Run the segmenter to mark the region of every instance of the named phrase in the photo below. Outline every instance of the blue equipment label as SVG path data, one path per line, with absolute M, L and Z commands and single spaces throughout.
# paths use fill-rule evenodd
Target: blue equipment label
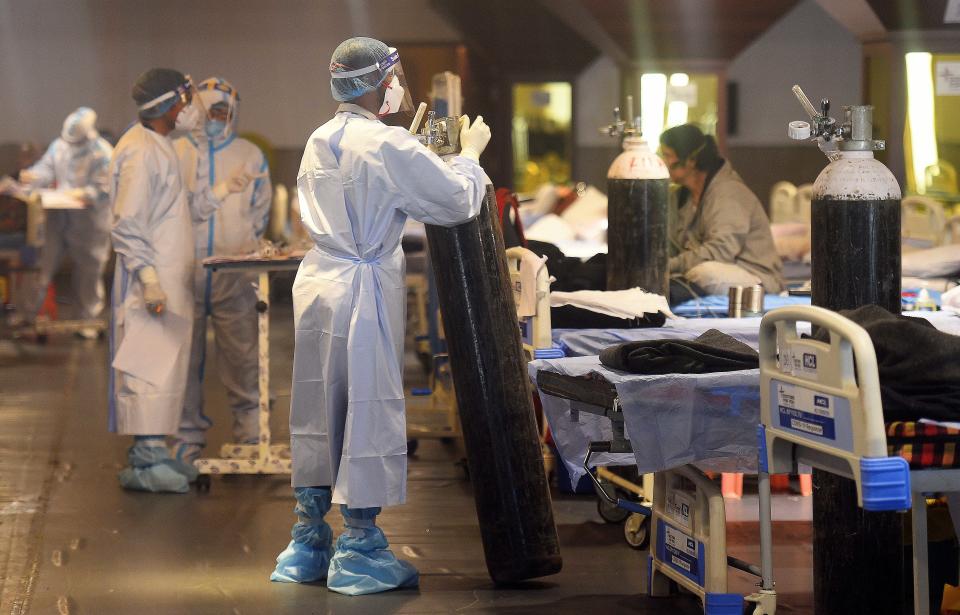
M 781 427 L 831 440 L 836 440 L 835 411 L 835 397 L 794 385 L 777 383 L 777 401 Z
M 665 546 L 668 562 L 671 566 L 690 575 L 697 575 L 699 569 L 697 556 L 698 552 L 696 540 L 691 536 L 667 524 L 665 530 Z

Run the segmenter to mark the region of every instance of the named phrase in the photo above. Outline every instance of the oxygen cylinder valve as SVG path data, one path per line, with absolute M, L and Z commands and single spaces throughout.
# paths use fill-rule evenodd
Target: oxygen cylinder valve
M 793 121 L 788 124 L 788 136 L 795 140 L 814 140 L 829 160 L 834 161 L 840 158 L 840 151 L 877 151 L 885 149 L 885 141 L 872 138 L 872 119 L 873 107 L 868 105 L 854 106 L 843 106 L 844 120 L 840 122 L 830 116 L 830 100 L 824 97 L 820 103 L 820 110 L 816 110 L 799 85 L 794 85 L 792 90 L 811 121 Z
M 627 95 L 627 120 L 623 120 L 621 116 L 621 110 L 619 106 L 615 107 L 613 112 L 614 118 L 613 123 L 609 125 L 601 127 L 600 132 L 609 136 L 618 138 L 634 136 L 641 137 L 641 118 L 633 115 L 633 96 Z

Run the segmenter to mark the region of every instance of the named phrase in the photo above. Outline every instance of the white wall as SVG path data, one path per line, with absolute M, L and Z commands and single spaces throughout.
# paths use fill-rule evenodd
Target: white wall
M 336 44 L 351 36 L 368 35 L 391 43 L 459 41 L 460 35 L 429 7 L 429 0 L 162 0 L 0 0 L 0 143 L 25 140 L 47 142 L 58 134 L 63 118 L 77 106 L 87 105 L 97 109 L 104 127 L 118 132 L 136 117 L 129 91 L 140 72 L 156 66 L 179 69 L 198 80 L 214 75 L 227 77 L 241 94 L 241 130 L 260 132 L 279 147 L 302 147 L 309 133 L 332 115 L 335 105 L 330 96 L 327 66 Z
M 830 98 L 832 106 L 831 115 L 840 114 L 842 105 L 862 104 L 862 51 L 859 41 L 812 0 L 804 0 L 735 59 L 728 68 L 728 79 L 739 83 L 739 132 L 727 140 L 729 146 L 786 145 L 793 143 L 785 136 L 788 121 L 808 118 L 791 92 L 792 85 L 799 84 L 816 106 L 823 97 Z
M 591 147 L 618 146 L 616 140 L 600 133 L 599 128 L 613 122 L 613 108 L 622 104 L 618 99 L 621 87 L 618 67 L 609 56 L 602 55 L 592 63 L 577 77 L 575 84 L 575 144 L 580 147 Z

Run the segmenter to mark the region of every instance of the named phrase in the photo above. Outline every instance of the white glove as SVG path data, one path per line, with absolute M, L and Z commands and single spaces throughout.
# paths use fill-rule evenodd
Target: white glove
M 213 193 L 216 198 L 222 201 L 227 195 L 243 192 L 252 180 L 261 176 L 252 174 L 246 171 L 241 170 L 235 172 L 230 178 L 215 185 L 213 189 Z
M 28 169 L 22 169 L 19 174 L 19 179 L 21 183 L 27 185 L 36 183 L 39 179 L 39 175 L 35 172 Z
M 488 126 L 484 122 L 482 116 L 477 116 L 472 125 L 468 116 L 465 115 L 460 117 L 461 128 L 460 133 L 461 155 L 478 162 L 480 155 L 484 150 L 491 138 L 491 132 Z
M 160 285 L 158 276 L 154 267 L 150 266 L 145 266 L 139 270 L 138 275 L 143 287 L 143 294 L 148 312 L 152 315 L 160 315 L 165 309 L 166 296 Z

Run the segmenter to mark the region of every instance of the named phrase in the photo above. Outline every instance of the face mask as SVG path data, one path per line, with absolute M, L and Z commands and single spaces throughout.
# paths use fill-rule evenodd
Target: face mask
M 384 100 L 377 116 L 384 116 L 398 112 L 406 90 L 401 86 L 397 76 L 393 75 L 384 93 Z
M 190 104 L 181 109 L 177 116 L 175 123 L 175 129 L 182 131 L 189 131 L 198 127 L 201 120 L 201 112 L 198 106 L 194 104 Z
M 226 126 L 226 122 L 221 120 L 208 120 L 204 127 L 207 137 L 212 138 L 223 136 L 225 134 Z

